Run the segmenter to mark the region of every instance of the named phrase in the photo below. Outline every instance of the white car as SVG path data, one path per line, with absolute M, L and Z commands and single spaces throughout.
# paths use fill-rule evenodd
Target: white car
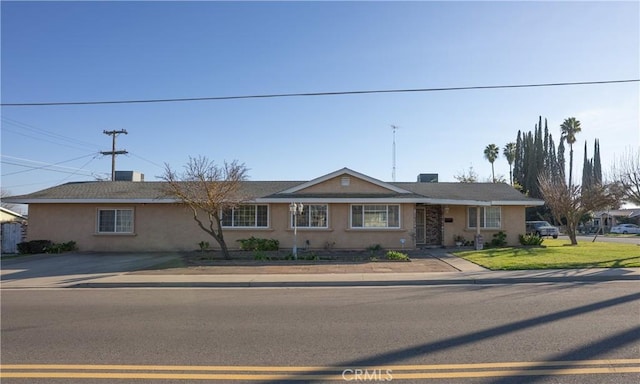
M 633 224 L 621 224 L 611 228 L 611 233 L 624 234 L 640 234 L 640 226 Z

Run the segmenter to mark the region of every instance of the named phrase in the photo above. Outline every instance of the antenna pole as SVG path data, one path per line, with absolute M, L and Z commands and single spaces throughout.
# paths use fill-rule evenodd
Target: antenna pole
M 116 131 L 115 130 L 109 131 L 103 131 L 104 134 L 112 136 L 112 151 L 101 151 L 100 153 L 104 155 L 111 155 L 112 159 L 111 180 L 115 182 L 115 159 L 116 155 L 129 153 L 125 150 L 116 151 L 115 146 L 116 148 L 116 136 L 119 134 L 128 134 L 125 129 Z
M 392 181 L 395 182 L 396 180 L 396 143 L 395 138 L 396 130 L 400 127 L 394 126 L 396 125 L 391 125 L 391 127 L 393 131 L 393 135 L 392 154 Z

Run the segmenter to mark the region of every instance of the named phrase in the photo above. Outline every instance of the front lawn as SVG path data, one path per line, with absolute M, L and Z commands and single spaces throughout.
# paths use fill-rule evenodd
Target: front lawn
M 511 247 L 486 249 L 479 251 L 459 251 L 453 253 L 457 256 L 492 270 L 560 269 L 587 268 L 607 268 L 640 267 L 640 246 L 633 244 L 626 244 L 582 241 L 576 246 L 570 246 L 567 239 L 545 239 L 541 247 Z

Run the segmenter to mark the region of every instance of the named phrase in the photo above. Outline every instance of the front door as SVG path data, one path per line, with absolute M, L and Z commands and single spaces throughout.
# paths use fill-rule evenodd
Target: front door
M 429 246 L 439 246 L 443 244 L 442 239 L 442 211 L 441 206 L 435 205 L 416 206 L 416 245 Z

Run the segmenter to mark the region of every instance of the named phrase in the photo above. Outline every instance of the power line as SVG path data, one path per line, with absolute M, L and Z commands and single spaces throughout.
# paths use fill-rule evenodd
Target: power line
M 65 173 L 71 173 L 71 172 L 63 170 L 64 169 L 70 170 L 76 172 L 82 169 L 68 167 L 58 166 L 61 164 L 70 162 L 91 156 L 94 158 L 99 154 L 95 153 L 90 153 L 92 154 L 85 155 L 75 158 L 55 163 L 48 163 L 27 159 L 6 155 L 2 155 L 2 158 L 12 159 L 14 160 L 30 162 L 36 164 L 43 164 L 39 166 L 28 165 L 26 164 L 17 163 L 5 160 L 0 161 L 1 163 L 5 164 L 18 166 L 30 169 L 18 171 L 2 174 L 2 177 L 8 176 L 16 174 L 23 173 L 36 170 L 44 170 Z M 87 176 L 93 176 L 93 171 L 92 173 Z
M 8 103 L 0 103 L 0 106 L 7 107 L 50 106 L 91 105 L 118 104 L 153 103 L 176 102 L 209 101 L 228 100 L 270 98 L 299 97 L 348 95 L 367 94 L 396 93 L 428 92 L 451 91 L 476 90 L 521 88 L 546 87 L 566 86 L 589 85 L 640 82 L 640 79 L 628 79 L 624 80 L 589 81 L 579 82 L 570 82 L 548 83 L 505 85 L 472 86 L 454 87 L 428 88 L 404 89 L 372 90 L 339 91 L 331 92 L 295 93 L 251 95 L 226 96 L 191 98 L 151 99 L 129 100 L 93 101 L 57 102 Z
M 95 144 L 83 141 L 40 128 L 3 116 L 1 117 L 2 123 L 2 128 L 3 132 L 11 132 L 22 136 L 63 146 L 76 149 L 87 150 L 87 147 L 92 147 L 99 149 L 100 147 Z M 41 137 L 37 137 L 15 129 L 6 125 L 13 125 L 21 130 L 43 136 Z M 85 146 L 84 149 L 75 145 L 80 145 Z

